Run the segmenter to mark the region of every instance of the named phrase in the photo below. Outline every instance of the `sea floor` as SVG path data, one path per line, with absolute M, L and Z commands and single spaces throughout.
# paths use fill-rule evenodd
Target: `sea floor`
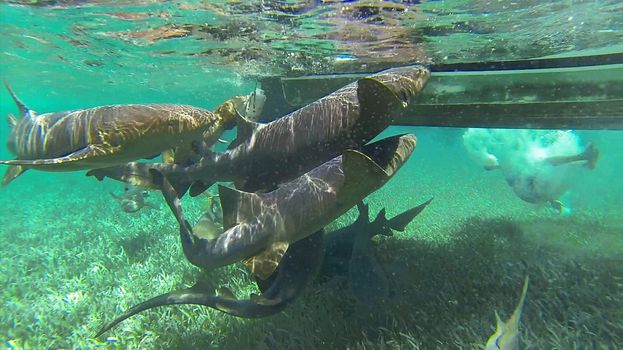
M 373 305 L 361 305 L 349 291 L 346 276 L 315 283 L 293 304 L 279 315 L 257 320 L 243 320 L 200 306 L 165 307 L 145 312 L 126 321 L 99 339 L 92 338 L 101 325 L 136 303 L 168 291 L 192 285 L 197 279 L 205 279 L 215 286 L 228 286 L 241 298 L 257 291 L 252 279 L 240 264 L 204 273 L 187 262 L 181 250 L 176 222 L 158 193 L 152 193 L 150 200 L 160 205 L 160 210 L 145 210 L 132 214 L 124 213 L 108 192 L 121 192 L 122 185 L 109 181 L 100 183 L 81 174 L 27 173 L 0 191 L 2 210 L 0 217 L 0 339 L 8 348 L 155 349 L 482 349 L 495 328 L 495 310 L 506 320 L 517 304 L 525 275 L 531 277 L 519 335 L 524 349 L 619 349 L 623 343 L 623 234 L 622 192 L 613 184 L 609 190 L 587 184 L 570 196 L 574 212 L 562 218 L 549 208 L 525 203 L 516 198 L 499 174 L 483 171 L 466 158 L 455 135 L 423 129 L 408 129 L 421 135 L 416 153 L 395 178 L 368 199 L 372 216 L 384 206 L 391 217 L 434 196 L 433 202 L 402 233 L 375 239 L 373 252 L 390 280 L 390 297 Z M 198 220 L 204 200 L 184 198 L 183 204 L 191 221 Z M 620 153 L 604 151 L 601 170 L 593 176 L 609 176 L 609 163 L 622 161 Z M 349 224 L 357 214 L 353 209 L 330 226 L 328 230 Z

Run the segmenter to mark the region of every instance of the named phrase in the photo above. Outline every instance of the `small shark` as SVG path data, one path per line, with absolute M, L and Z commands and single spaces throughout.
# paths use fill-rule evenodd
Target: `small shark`
M 130 163 L 124 166 L 96 170 L 87 173 L 101 179 L 108 177 L 144 187 L 157 188 L 148 170 L 155 169 L 166 175 L 182 197 L 189 183 L 193 184 L 190 190 L 191 196 L 198 195 L 216 181 L 233 181 L 236 188 L 252 191 L 275 189 L 280 183 L 293 179 L 331 159 L 338 156 L 347 149 L 357 149 L 371 140 L 393 122 L 395 114 L 408 105 L 425 85 L 431 73 L 426 67 L 417 65 L 386 70 L 354 82 L 300 109 L 266 124 L 255 123 L 241 116 L 237 118 L 237 137 L 230 145 L 227 151 L 220 153 L 208 153 L 195 164 L 188 166 L 152 163 Z
M 385 299 L 390 294 L 386 276 L 379 264 L 371 253 L 370 249 L 373 237 L 377 235 L 392 236 L 394 230 L 403 232 L 408 224 L 431 203 L 431 199 L 390 219 L 386 218 L 385 209 L 380 210 L 374 221 L 369 221 L 369 206 L 361 202 L 357 205 L 359 212 L 357 219 L 350 225 L 329 233 L 325 239 L 325 255 L 321 275 L 331 275 L 335 273 L 343 273 L 348 275 L 349 284 L 354 295 L 359 301 L 367 302 Z
M 138 211 L 144 207 L 154 209 L 159 209 L 159 206 L 150 202 L 146 201 L 145 198 L 149 197 L 149 193 L 143 189 L 131 186 L 124 187 L 124 192 L 120 195 L 110 192 L 111 196 L 120 203 L 122 210 L 128 213 L 133 213 Z
M 138 104 L 105 106 L 72 111 L 48 113 L 39 115 L 20 101 L 9 85 L 4 82 L 19 110 L 20 119 L 10 114 L 8 118 L 11 129 L 8 141 L 9 151 L 18 157 L 14 160 L 1 160 L 0 164 L 10 165 L 3 182 L 4 186 L 29 168 L 46 171 L 73 171 L 109 167 L 123 164 L 139 159 L 155 157 L 166 150 L 175 148 L 201 138 L 207 133 L 220 135 L 225 128 L 232 127 L 235 120 L 235 113 L 214 113 L 194 106 L 167 104 Z
M 501 320 L 497 312 L 495 312 L 496 322 L 496 332 L 490 336 L 485 346 L 485 350 L 519 350 L 519 326 L 521 314 L 527 291 L 529 282 L 528 276 L 526 276 L 524 283 L 523 288 L 519 302 L 513 313 L 506 323 Z
M 191 263 L 202 268 L 211 269 L 247 259 L 247 266 L 253 269 L 254 274 L 263 277 L 269 277 L 289 245 L 321 229 L 390 179 L 407 160 L 415 147 L 416 139 L 414 135 L 406 134 L 391 137 L 371 143 L 357 150 L 350 150 L 293 180 L 282 184 L 276 190 L 266 193 L 250 193 L 219 186 L 219 194 L 222 206 L 224 233 L 213 239 L 202 239 L 193 234 L 190 224 L 185 218 L 176 192 L 162 191 L 179 224 L 182 244 L 186 256 Z M 154 169 L 152 176 L 160 189 L 165 185 L 165 176 Z

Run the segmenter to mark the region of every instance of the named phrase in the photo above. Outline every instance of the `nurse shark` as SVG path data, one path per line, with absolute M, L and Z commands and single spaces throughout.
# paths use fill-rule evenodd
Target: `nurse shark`
M 159 187 L 180 225 L 180 234 L 185 254 L 191 263 L 204 268 L 211 269 L 263 254 L 280 260 L 273 264 L 257 263 L 256 267 L 268 268 L 272 271 L 253 271 L 257 274 L 264 273 L 270 280 L 258 283 L 263 294 L 243 300 L 234 299 L 232 293 L 225 291 L 217 295 L 204 285 L 197 284 L 191 288 L 164 294 L 137 305 L 103 327 L 98 336 L 134 314 L 154 307 L 178 304 L 200 304 L 237 316 L 250 318 L 267 316 L 280 311 L 302 291 L 316 275 L 322 260 L 322 228 L 388 181 L 408 159 L 415 146 L 416 140 L 414 135 L 400 135 L 381 140 L 365 146 L 357 150 L 350 150 L 297 178 L 281 185 L 277 190 L 266 193 L 250 193 L 219 187 L 223 212 L 225 232 L 215 238 L 207 239 L 195 236 L 182 211 L 177 193 L 165 177 L 156 170 L 152 170 L 152 176 Z M 276 246 L 283 252 L 282 257 L 274 251 Z M 271 267 L 275 267 L 278 273 L 273 273 Z
M 243 103 L 239 97 L 226 102 L 219 109 L 219 114 L 193 106 L 172 104 L 136 104 L 104 106 L 79 110 L 38 114 L 23 103 L 5 81 L 5 84 L 19 110 L 19 118 L 10 114 L 8 118 L 11 130 L 7 144 L 10 152 L 18 158 L 14 160 L 0 160 L 0 164 L 10 165 L 3 181 L 4 186 L 28 169 L 48 171 L 72 171 L 102 168 L 124 164 L 141 158 L 152 158 L 167 150 L 187 145 L 196 140 L 216 141 L 225 128 L 232 127 L 235 120 L 234 106 Z
M 181 197 L 192 183 L 190 194 L 194 196 L 202 192 L 215 181 L 233 181 L 237 188 L 252 191 L 273 189 L 282 182 L 290 180 L 339 155 L 346 149 L 356 149 L 370 141 L 393 122 L 395 114 L 406 107 L 425 85 L 431 73 L 425 66 L 416 65 L 389 69 L 358 80 L 302 108 L 272 122 L 263 124 L 253 122 L 241 116 L 237 118 L 238 136 L 224 153 L 208 153 L 195 164 L 188 166 L 154 163 L 130 163 L 124 166 L 95 170 L 87 173 L 101 179 L 108 177 L 144 187 L 157 188 L 148 170 L 156 169 L 167 176 Z

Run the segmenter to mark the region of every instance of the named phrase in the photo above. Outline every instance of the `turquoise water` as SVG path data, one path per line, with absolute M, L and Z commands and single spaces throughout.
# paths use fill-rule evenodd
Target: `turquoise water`
M 241 299 L 258 292 L 252 277 L 240 263 L 205 273 L 189 264 L 180 247 L 177 223 L 157 191 L 146 198 L 160 209 L 126 213 L 108 192 L 121 193 L 124 185 L 110 180 L 98 182 L 81 172 L 63 173 L 28 171 L 0 191 L 0 341 L 6 348 L 219 349 L 343 348 L 406 349 L 481 349 L 495 329 L 495 310 L 506 321 L 517 304 L 525 275 L 531 277 L 519 332 L 522 349 L 618 349 L 623 343 L 623 181 L 619 178 L 623 164 L 623 131 L 575 131 L 579 151 L 592 141 L 601 153 L 594 170 L 573 166 L 565 176 L 569 189 L 559 198 L 567 210 L 561 215 L 547 203 L 533 204 L 518 198 L 500 170 L 486 171 L 466 150 L 463 136 L 467 129 L 392 126 L 379 137 L 408 132 L 416 134 L 419 142 L 411 158 L 392 180 L 367 198 L 371 217 L 384 207 L 389 218 L 434 197 L 432 203 L 403 231 L 388 237 L 375 237 L 369 253 L 377 259 L 388 281 L 389 297 L 373 302 L 357 300 L 345 274 L 317 279 L 297 300 L 277 315 L 255 321 L 237 318 L 200 306 L 163 307 L 132 317 L 99 338 L 93 338 L 100 326 L 137 302 L 207 279 L 214 287 L 227 286 Z M 359 2 L 318 4 L 289 2 L 278 5 L 230 2 L 99 2 L 57 1 L 54 6 L 15 5 L 17 1 L 0 3 L 0 73 L 28 106 L 41 113 L 110 104 L 139 103 L 182 103 L 213 109 L 231 96 L 248 94 L 262 76 L 374 70 L 415 61 L 434 63 L 514 59 L 583 52 L 620 52 L 623 11 L 620 2 L 542 2 L 437 1 L 414 4 L 383 2 L 378 14 L 366 15 Z M 135 33 L 168 25 L 189 30 L 182 38 L 156 39 Z M 205 199 L 186 197 L 182 201 L 187 216 L 194 223 L 205 210 Z M 18 112 L 5 89 L 0 90 L 0 115 Z M 328 232 L 350 224 L 358 214 L 354 208 L 326 228 Z M 9 127 L 0 126 L 0 144 L 8 140 Z M 0 159 L 14 158 L 5 147 L 1 147 Z

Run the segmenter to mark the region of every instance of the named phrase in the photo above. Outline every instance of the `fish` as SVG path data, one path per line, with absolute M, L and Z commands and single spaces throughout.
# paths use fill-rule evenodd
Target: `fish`
M 143 189 L 130 186 L 124 188 L 124 192 L 120 195 L 110 192 L 111 196 L 120 203 L 122 210 L 129 213 L 133 213 L 138 211 L 144 208 L 159 209 L 159 206 L 153 203 L 146 201 L 145 198 L 149 197 L 149 193 Z
M 190 182 L 190 196 L 197 196 L 217 181 L 233 181 L 236 188 L 257 191 L 267 191 L 276 188 L 280 183 L 293 179 L 350 149 L 356 149 L 370 141 L 393 122 L 396 115 L 407 106 L 424 87 L 430 76 L 428 68 L 418 65 L 389 69 L 358 80 L 296 111 L 268 123 L 257 123 L 249 120 L 240 115 L 236 118 L 237 136 L 225 152 L 207 154 L 194 164 L 187 166 L 157 163 L 130 163 L 123 166 L 93 170 L 86 174 L 101 180 L 106 177 L 144 187 L 157 188 L 148 170 L 155 169 L 166 175 L 182 197 Z
M 524 282 L 520 300 L 510 318 L 505 323 L 501 320 L 497 312 L 495 312 L 496 322 L 496 332 L 490 336 L 485 346 L 485 350 L 519 350 L 519 327 L 520 319 L 527 292 L 529 281 L 529 279 L 527 275 Z
M 325 276 L 343 273 L 347 275 L 350 288 L 354 296 L 361 302 L 369 304 L 387 298 L 389 294 L 389 284 L 384 272 L 370 250 L 373 237 L 377 235 L 392 236 L 394 231 L 403 232 L 408 224 L 432 202 L 433 198 L 390 219 L 386 218 L 385 209 L 380 210 L 373 222 L 369 220 L 369 206 L 362 201 L 356 205 L 360 214 L 352 224 L 329 233 L 325 239 L 325 256 L 320 274 Z
M 220 135 L 225 128 L 232 127 L 235 120 L 235 114 L 214 113 L 204 109 L 188 105 L 166 104 L 135 104 L 102 106 L 93 108 L 70 111 L 39 114 L 25 105 L 14 93 L 9 84 L 4 82 L 19 110 L 19 118 L 9 114 L 8 118 L 11 129 L 7 145 L 10 152 L 17 157 L 13 160 L 0 160 L 0 164 L 10 165 L 3 181 L 4 186 L 28 169 L 47 171 L 74 171 L 101 168 L 119 165 L 140 159 L 154 158 L 166 150 L 172 149 L 197 139 L 206 138 L 202 135 L 207 132 Z
M 180 226 L 180 237 L 186 258 L 194 265 L 208 270 L 245 260 L 255 275 L 266 278 L 272 274 L 288 245 L 316 232 L 348 210 L 366 196 L 379 188 L 391 178 L 409 158 L 417 144 L 415 135 L 405 134 L 386 138 L 364 146 L 357 150 L 349 150 L 298 178 L 281 184 L 275 191 L 250 193 L 219 185 L 219 196 L 222 208 L 224 232 L 214 239 L 202 239 L 193 234 L 191 226 L 184 216 L 176 191 L 163 191 L 164 197 Z M 152 168 L 153 175 L 159 188 L 167 184 L 165 175 Z

